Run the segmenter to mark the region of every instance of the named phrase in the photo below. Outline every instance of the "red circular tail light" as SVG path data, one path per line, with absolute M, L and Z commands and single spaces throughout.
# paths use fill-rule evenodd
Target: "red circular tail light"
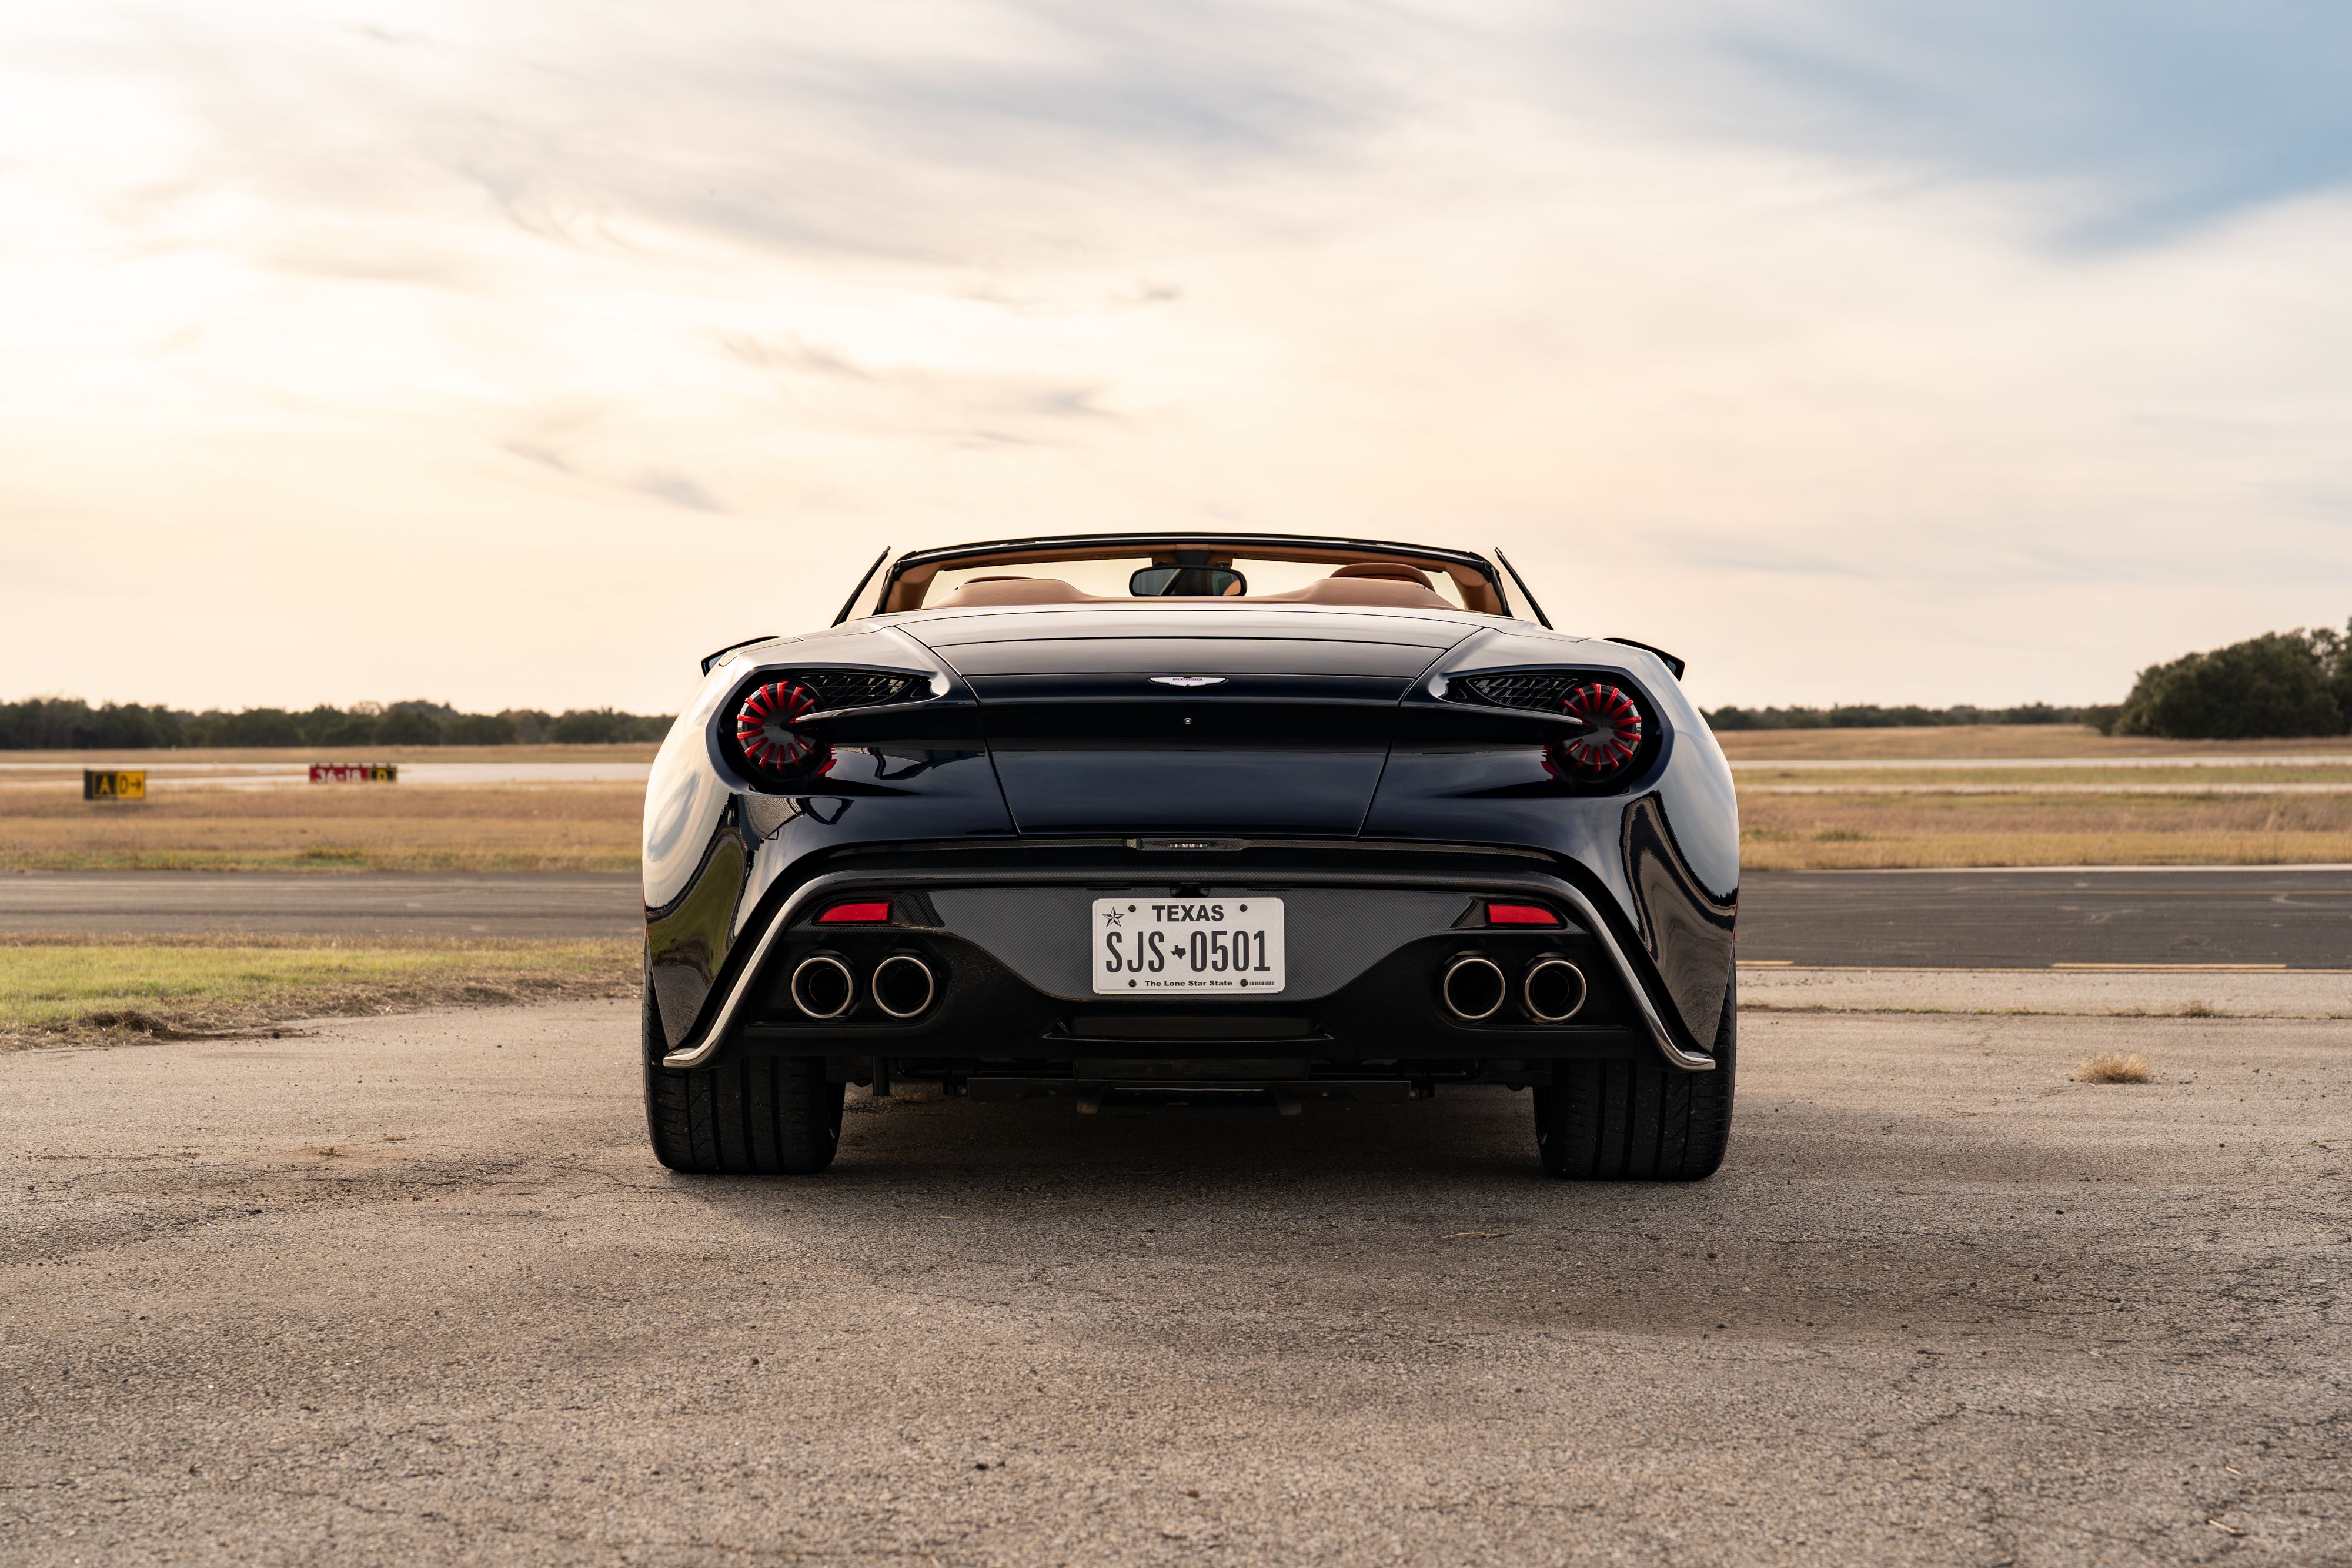
M 758 686 L 746 697 L 737 715 L 736 739 L 748 764 L 763 772 L 782 776 L 798 776 L 820 771 L 831 762 L 829 747 L 793 727 L 799 720 L 821 706 L 816 694 L 804 684 L 788 680 Z
M 1627 693 L 1613 685 L 1594 681 L 1573 687 L 1560 701 L 1561 712 L 1591 727 L 1584 733 L 1552 747 L 1552 755 L 1562 770 L 1578 777 L 1594 779 L 1621 770 L 1633 761 L 1645 738 L 1642 712 Z

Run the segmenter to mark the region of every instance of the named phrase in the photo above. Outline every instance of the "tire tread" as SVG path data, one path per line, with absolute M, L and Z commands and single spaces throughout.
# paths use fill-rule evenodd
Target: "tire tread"
M 674 1071 L 660 1064 L 667 1046 L 649 985 L 644 1008 L 645 1089 L 649 1140 L 656 1158 L 667 1168 L 683 1173 L 749 1175 L 814 1174 L 829 1166 L 838 1150 L 844 1086 L 827 1081 L 824 1058 L 740 1056 L 702 1068 Z
M 1561 1061 L 1554 1065 L 1552 1083 L 1534 1092 L 1538 1152 L 1548 1172 L 1565 1180 L 1703 1180 L 1719 1169 L 1727 1149 L 1735 1099 L 1737 1003 L 1736 980 L 1727 990 L 1711 1071 L 1687 1072 L 1654 1060 Z

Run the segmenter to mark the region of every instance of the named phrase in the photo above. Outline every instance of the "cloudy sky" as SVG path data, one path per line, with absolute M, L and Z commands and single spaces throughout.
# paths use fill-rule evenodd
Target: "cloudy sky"
M 2352 12 L 2339 0 L 1658 0 L 1641 5 L 1045 0 L 275 3 L 8 6 L 0 23 L 0 692 L 233 706 L 430 696 L 468 707 L 676 705 L 708 647 L 826 621 L 876 550 L 1031 531 L 1174 526 L 1352 533 L 1511 550 L 1562 624 L 1675 647 L 1702 702 L 2111 700 L 2147 662 L 2280 626 L 2342 622 L 2352 609 Z

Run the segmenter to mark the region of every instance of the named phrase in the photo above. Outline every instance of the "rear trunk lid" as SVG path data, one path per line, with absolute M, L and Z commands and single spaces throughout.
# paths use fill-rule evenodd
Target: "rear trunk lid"
M 1026 609 L 915 619 L 900 624 L 954 667 L 972 689 L 1006 801 L 1022 833 L 1205 831 L 1353 834 L 1360 830 L 1386 759 L 1397 702 L 1412 681 L 1480 620 L 1314 609 L 1254 611 L 1203 608 Z

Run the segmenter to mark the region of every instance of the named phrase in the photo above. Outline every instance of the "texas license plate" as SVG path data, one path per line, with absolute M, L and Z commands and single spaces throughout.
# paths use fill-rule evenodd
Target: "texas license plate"
M 1092 905 L 1090 961 L 1096 995 L 1120 995 L 1219 992 L 1279 993 L 1285 984 L 1283 904 L 1277 897 L 1172 899 L 1133 895 L 1097 899 Z

